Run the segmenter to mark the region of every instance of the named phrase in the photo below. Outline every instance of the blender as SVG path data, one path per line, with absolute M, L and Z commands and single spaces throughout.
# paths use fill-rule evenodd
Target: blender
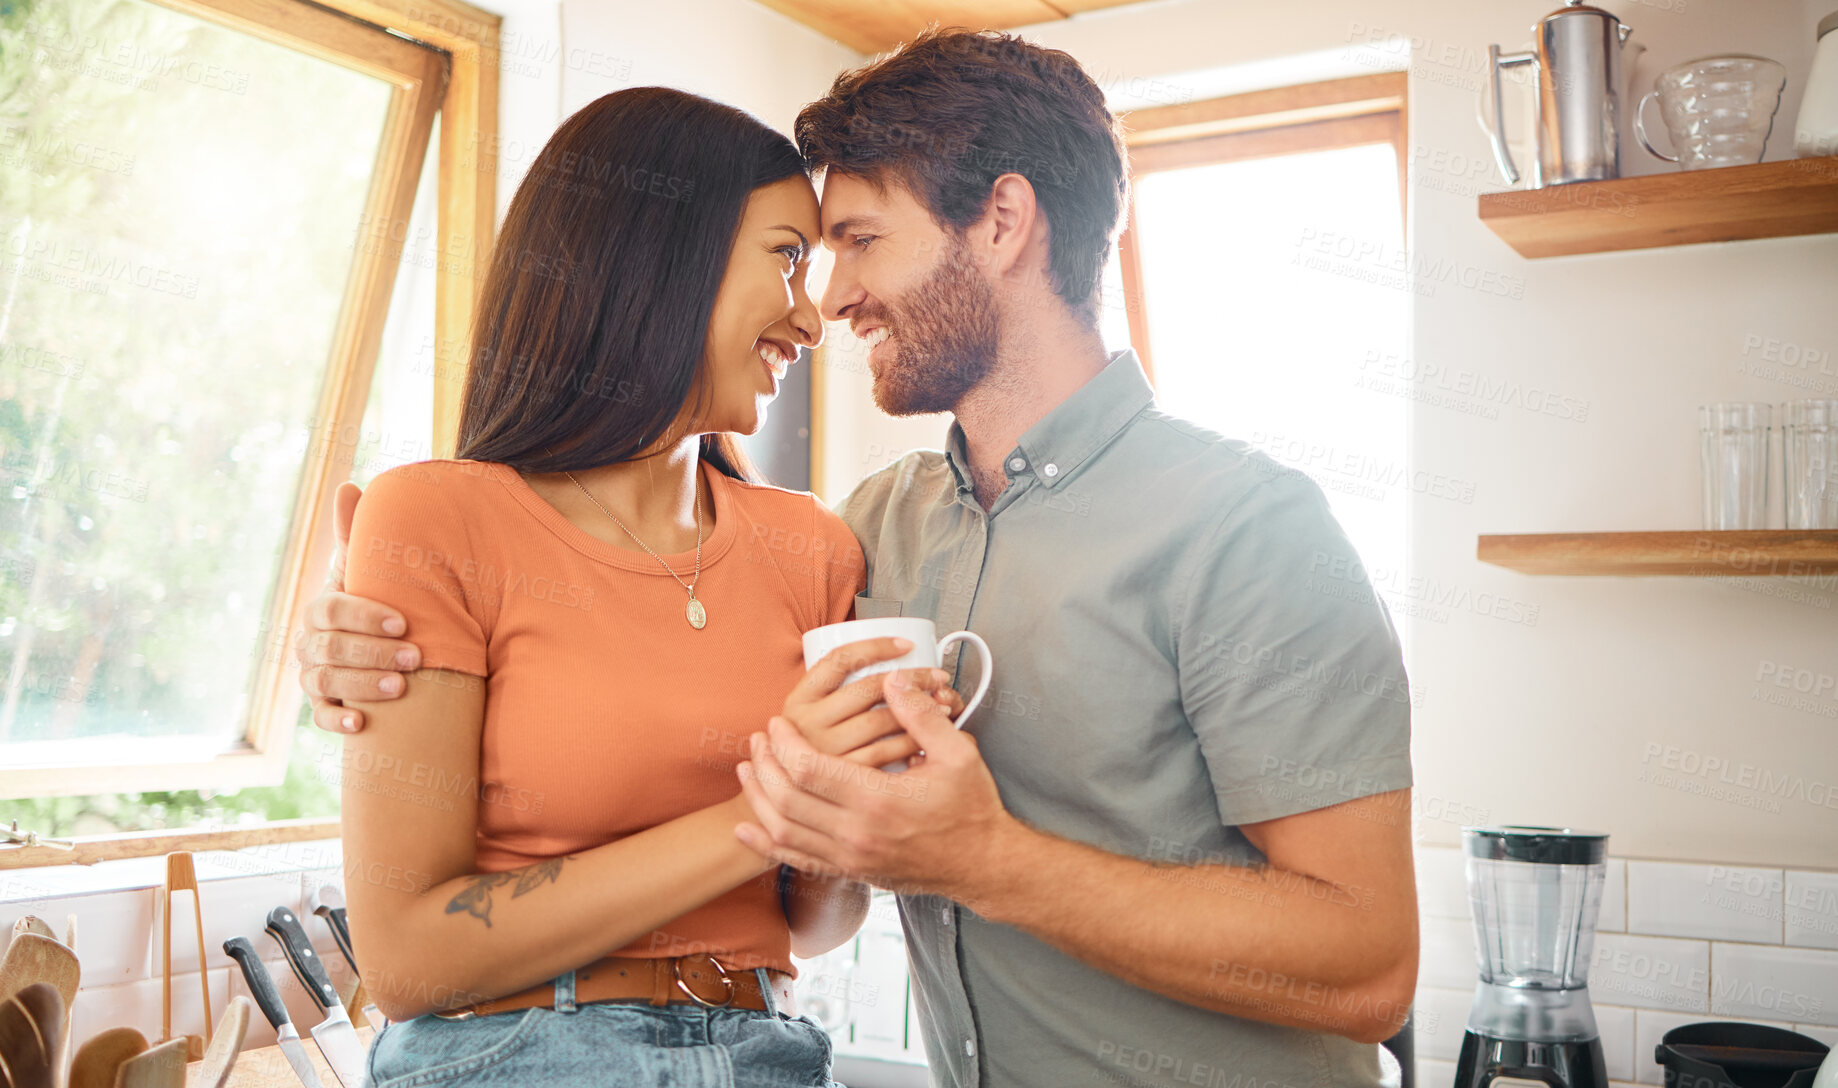
M 1485 1088 L 1498 1080 L 1530 1082 L 1555 1088 L 1608 1088 L 1604 1057 L 1586 985 L 1605 874 L 1606 835 L 1567 829 L 1521 826 L 1462 829 L 1479 976 L 1458 1062 L 1454 1088 Z

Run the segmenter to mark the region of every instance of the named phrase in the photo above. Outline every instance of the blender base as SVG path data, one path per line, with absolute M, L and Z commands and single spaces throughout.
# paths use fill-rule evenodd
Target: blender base
M 1600 1037 L 1569 1042 L 1540 1042 L 1489 1037 L 1470 1030 L 1465 1032 L 1458 1062 L 1454 1088 L 1485 1088 L 1499 1078 L 1540 1082 L 1554 1088 L 1609 1088 Z

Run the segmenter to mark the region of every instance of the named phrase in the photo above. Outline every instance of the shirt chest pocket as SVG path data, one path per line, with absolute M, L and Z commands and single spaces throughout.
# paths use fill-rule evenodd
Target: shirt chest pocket
M 859 620 L 898 617 L 902 616 L 903 602 L 897 599 L 887 598 L 876 598 L 863 594 L 854 597 L 854 618 Z

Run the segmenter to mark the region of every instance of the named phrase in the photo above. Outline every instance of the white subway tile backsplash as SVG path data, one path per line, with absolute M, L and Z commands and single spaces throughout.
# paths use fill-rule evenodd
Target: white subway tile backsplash
M 270 941 L 265 932 L 267 914 L 275 907 L 284 905 L 296 913 L 314 944 L 335 945 L 323 922 L 302 912 L 301 880 L 297 871 L 259 875 L 234 876 L 200 882 L 207 960 L 209 967 L 231 967 L 235 966 L 221 948 L 226 938 L 243 935 L 260 946 Z M 175 964 L 180 962 L 183 948 L 183 962 L 196 967 L 195 931 L 190 894 L 180 892 L 172 896 L 175 919 L 173 943 Z M 156 930 L 154 938 L 156 951 L 160 936 Z
M 1830 1047 L 1838 1050 L 1838 1027 L 1799 1023 L 1795 1023 L 1792 1029 L 1825 1044 Z
M 146 978 L 154 968 L 157 947 L 153 941 L 154 895 L 144 888 L 56 898 L 0 902 L 0 943 L 9 940 L 13 924 L 24 915 L 44 917 L 61 940 L 65 934 L 69 915 L 76 914 L 77 947 L 83 987 L 115 985 Z M 195 955 L 190 966 L 196 971 Z M 196 944 L 193 937 L 186 944 Z
M 1708 942 L 1607 933 L 1596 936 L 1589 978 L 1592 999 L 1600 1003 L 1693 1012 L 1705 1011 L 1709 1008 L 1710 948 Z
M 1468 1012 L 1473 1000 L 1473 990 L 1454 990 L 1420 987 L 1415 996 L 1412 1008 L 1414 1042 L 1418 1056 L 1442 1060 L 1454 1061 L 1459 1055 Z
M 1627 931 L 1638 934 L 1778 944 L 1781 938 L 1783 870 L 1631 860 L 1627 865 Z
M 1784 912 L 1785 916 L 1785 943 L 1791 946 L 1838 949 L 1838 873 L 1788 870 L 1785 875 Z
M 1627 862 L 1623 858 L 1606 858 L 1603 890 L 1597 926 L 1597 932 L 1622 932 L 1627 930 Z
M 1456 1076 L 1456 1064 L 1452 1061 L 1425 1058 L 1420 1053 L 1416 1059 L 1416 1088 L 1453 1088 Z
M 1718 942 L 1712 946 L 1712 1012 L 1729 1016 L 1838 1026 L 1838 952 Z
M 1415 859 L 1419 912 L 1424 917 L 1453 918 L 1465 921 L 1471 917 L 1465 871 L 1465 856 L 1460 849 L 1441 847 L 1419 846 L 1415 850 Z
M 1689 1024 L 1705 1022 L 1727 1022 L 1733 1018 L 1701 1013 L 1680 1013 L 1643 1009 L 1636 1010 L 1635 1070 L 1637 1083 L 1652 1085 L 1663 1084 L 1663 1068 L 1655 1061 L 1655 1050 L 1665 1034 L 1673 1029 Z M 1790 1025 L 1777 1021 L 1734 1018 L 1749 1022 L 1784 1028 Z
M 1425 917 L 1420 919 L 1420 952 L 1418 986 L 1423 987 L 1472 991 L 1478 977 L 1472 925 L 1465 919 L 1456 919 Z
M 137 1029 L 151 1042 L 161 1041 L 164 980 L 156 977 L 115 985 L 82 987 L 72 1005 L 71 1035 L 76 1047 L 102 1031 L 123 1026 Z M 200 977 L 196 972 L 173 975 L 171 1026 L 173 1035 L 204 1034 L 206 1021 Z M 211 1010 L 209 1022 L 213 1030 L 228 1001 L 230 982 L 228 971 L 214 970 L 205 973 L 210 986 Z
M 1611 1081 L 1634 1082 L 1635 1049 L 1636 1033 L 1634 1008 L 1595 1004 L 1593 1008 L 1603 1049 L 1607 1073 Z

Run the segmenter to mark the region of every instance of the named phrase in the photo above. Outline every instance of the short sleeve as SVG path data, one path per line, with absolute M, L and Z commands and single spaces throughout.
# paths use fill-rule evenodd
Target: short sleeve
M 360 500 L 354 520 L 346 566 L 345 589 L 350 593 L 378 601 L 402 612 L 408 624 L 404 638 L 421 649 L 422 667 L 447 669 L 479 676 L 487 675 L 487 640 L 484 628 L 474 610 L 479 602 L 469 597 L 463 572 L 487 569 L 486 558 L 475 554 L 461 510 L 454 504 L 452 481 L 443 481 L 437 462 L 401 466 L 377 476 Z
M 1236 825 L 1274 819 L 1410 786 L 1410 693 L 1396 631 L 1319 488 L 1303 474 L 1289 470 L 1261 483 L 1228 511 L 1198 553 L 1183 596 L 1176 639 L 1182 703 L 1203 750 L 1225 824 Z
M 821 617 L 818 626 L 850 620 L 855 596 L 866 589 L 866 566 L 861 545 L 847 523 L 813 495 L 814 520 L 812 535 L 815 555 L 820 559 L 815 564 L 815 589 L 817 614 Z

